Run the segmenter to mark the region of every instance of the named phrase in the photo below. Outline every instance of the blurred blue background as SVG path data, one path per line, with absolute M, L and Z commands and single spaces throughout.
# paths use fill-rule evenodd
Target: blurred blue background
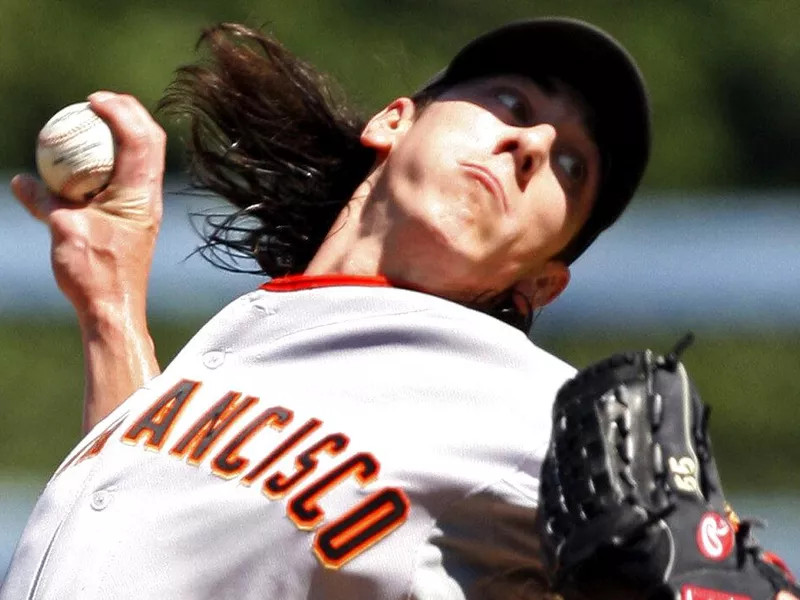
M 560 299 L 544 311 L 535 324 L 535 332 L 547 333 L 569 329 L 578 332 L 625 328 L 636 330 L 660 327 L 766 331 L 800 327 L 800 194 L 732 192 L 724 194 L 642 194 L 611 230 L 601 236 L 589 252 L 574 264 L 572 281 Z M 150 304 L 154 316 L 208 315 L 236 295 L 259 285 L 265 278 L 222 272 L 192 252 L 200 240 L 193 226 L 204 210 L 219 207 L 221 202 L 188 197 L 180 192 L 186 187 L 177 177 L 167 188 L 164 224 L 152 273 Z M 0 219 L 6 251 L 0 255 L 0 313 L 6 316 L 40 314 L 69 316 L 72 308 L 57 290 L 49 268 L 49 233 L 10 196 L 6 179 L 0 198 Z

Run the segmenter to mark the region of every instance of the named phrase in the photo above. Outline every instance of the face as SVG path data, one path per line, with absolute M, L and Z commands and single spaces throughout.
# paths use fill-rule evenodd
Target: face
M 398 99 L 371 121 L 364 132 L 363 141 L 377 150 L 380 158 L 370 202 L 388 225 L 381 269 L 386 275 L 458 301 L 488 300 L 512 289 L 522 293 L 534 306 L 546 304 L 565 287 L 570 275 L 566 266 L 552 258 L 567 245 L 588 217 L 597 191 L 600 167 L 599 152 L 588 131 L 580 101 L 562 85 L 548 91 L 522 76 L 506 75 L 469 81 L 450 89 L 419 112 L 409 99 Z

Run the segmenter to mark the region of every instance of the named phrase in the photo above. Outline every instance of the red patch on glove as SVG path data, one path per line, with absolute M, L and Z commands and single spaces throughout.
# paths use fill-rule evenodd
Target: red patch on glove
M 727 519 L 714 512 L 708 512 L 703 515 L 698 526 L 696 534 L 697 545 L 700 551 L 706 558 L 717 561 L 721 561 L 728 557 L 735 545 L 735 535 L 734 528 Z

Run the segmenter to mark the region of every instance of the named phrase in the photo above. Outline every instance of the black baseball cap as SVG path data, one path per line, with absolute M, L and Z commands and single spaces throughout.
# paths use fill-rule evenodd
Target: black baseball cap
M 477 77 L 495 74 L 512 73 L 527 75 L 533 79 L 556 78 L 574 88 L 584 99 L 593 112 L 593 131 L 601 156 L 602 167 L 598 193 L 593 209 L 585 225 L 560 256 L 568 265 L 577 259 L 601 233 L 615 222 L 630 202 L 642 178 L 649 158 L 651 142 L 650 104 L 643 76 L 631 55 L 608 33 L 583 21 L 567 18 L 543 18 L 512 22 L 478 37 L 461 49 L 447 66 L 424 85 L 421 91 L 441 86 L 445 87 Z

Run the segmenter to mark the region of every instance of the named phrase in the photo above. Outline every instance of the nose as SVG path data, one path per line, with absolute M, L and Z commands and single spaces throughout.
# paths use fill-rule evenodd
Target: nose
M 512 133 L 507 139 L 502 150 L 511 153 L 514 158 L 516 175 L 520 189 L 524 189 L 534 174 L 547 162 L 557 135 L 555 127 L 548 123 L 541 123 L 525 128 L 512 128 Z

